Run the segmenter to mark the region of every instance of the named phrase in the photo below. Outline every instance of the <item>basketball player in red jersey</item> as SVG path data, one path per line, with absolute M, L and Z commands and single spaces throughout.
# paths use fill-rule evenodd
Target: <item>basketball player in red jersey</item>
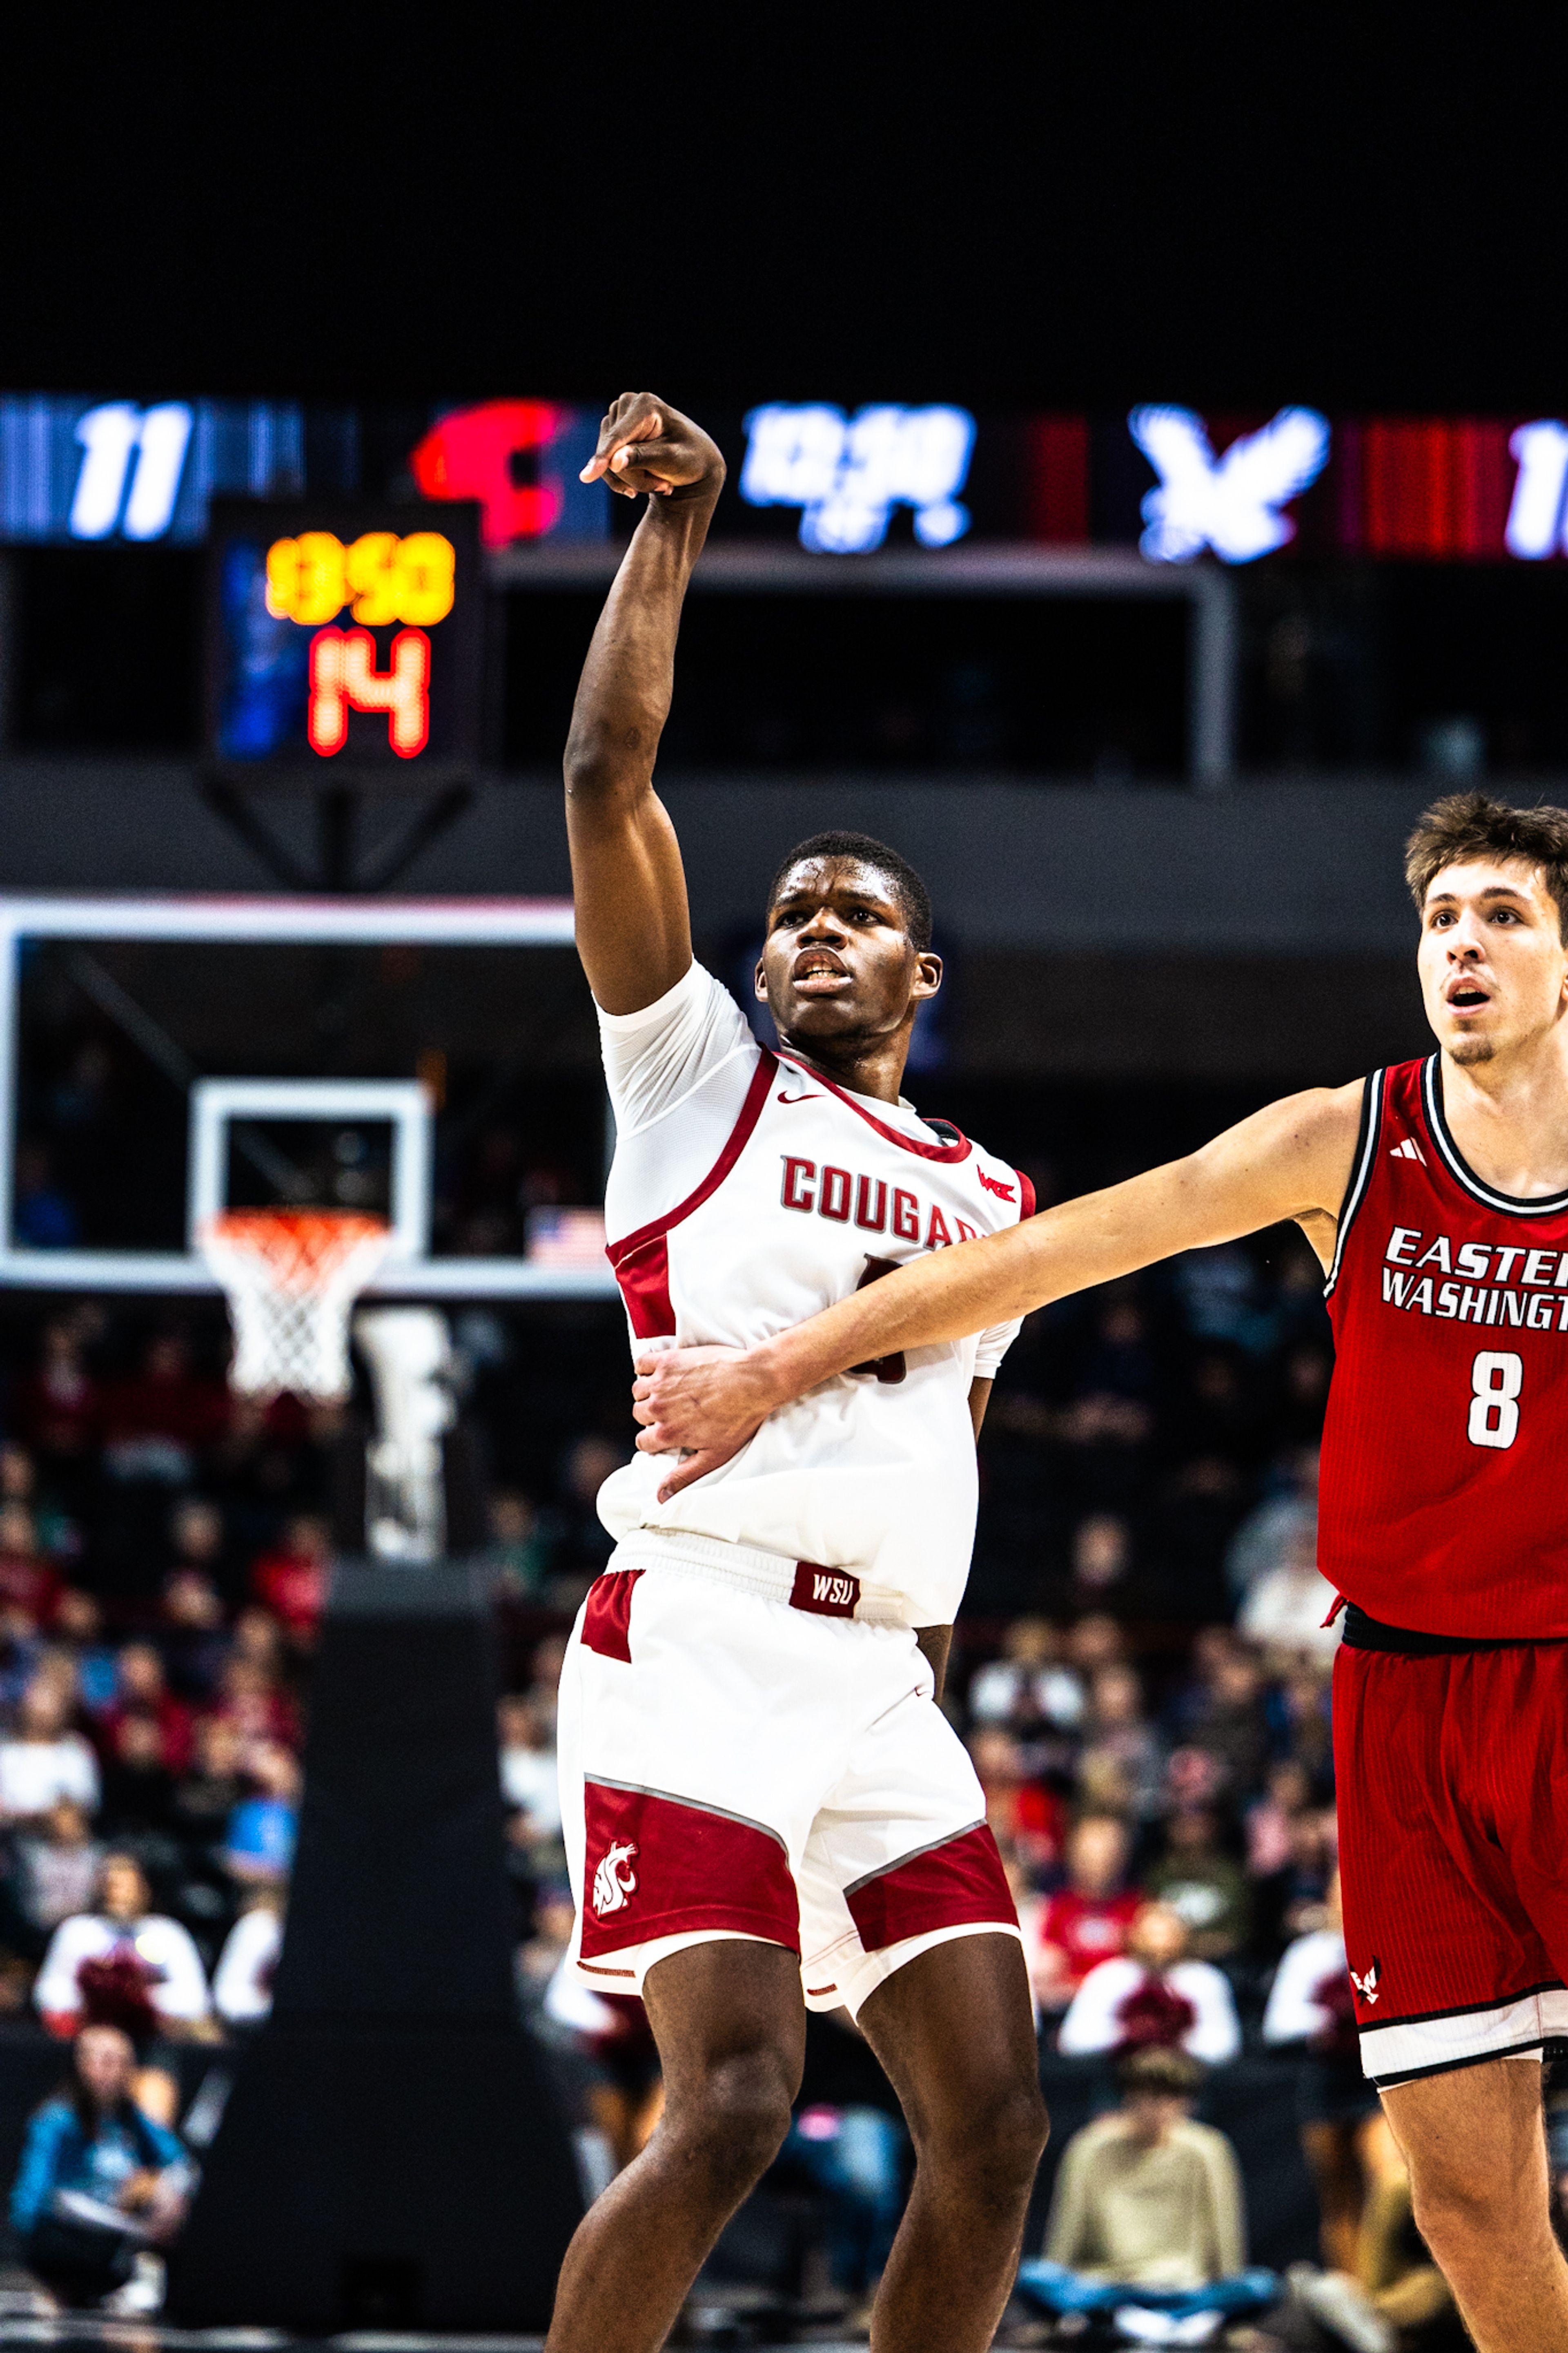
M 703 1479 L 784 1402 L 868 1357 L 976 1329 L 1189 1249 L 1218 1244 L 1286 1219 L 1299 1221 L 1321 1259 L 1338 1350 L 1323 1443 L 1320 1566 L 1347 1606 L 1334 1694 L 1345 1932 L 1364 2062 L 1410 2166 L 1416 2219 L 1483 2353 L 1568 2353 L 1568 2271 L 1550 2229 L 1540 2073 L 1542 2047 L 1568 2035 L 1568 811 L 1513 809 L 1477 793 L 1440 800 L 1412 834 L 1405 867 L 1422 923 L 1417 964 L 1436 1053 L 1353 1084 L 1279 1101 L 1182 1161 L 921 1261 L 773 1340 L 738 1354 L 701 1349 L 639 1362 L 640 1446 L 669 1460 L 663 1492 Z
M 586 1987 L 644 1996 L 664 2069 L 665 2115 L 648 2147 L 591 2208 L 564 2259 L 548 2343 L 552 2353 L 650 2353 L 663 2343 L 708 2249 L 782 2144 L 801 2078 L 806 2009 L 850 2012 L 900 2093 L 917 2152 L 915 2184 L 875 2300 L 871 2339 L 882 2353 L 984 2353 L 1010 2293 L 1045 2126 L 1021 1935 L 976 1775 L 933 1689 L 968 1568 L 977 1483 L 973 1435 L 1011 1330 L 863 1368 L 831 1402 L 796 1407 L 700 1493 L 661 1506 L 658 1466 L 641 1453 L 605 1482 L 598 1510 L 620 1541 L 580 1612 L 563 1665 L 559 1745 L 563 1836 L 578 1907 L 569 1968 Z M 626 395 L 606 416 L 589 476 L 647 501 L 588 649 L 564 762 L 578 949 L 595 997 L 617 1137 L 605 1200 L 609 1247 L 637 1341 L 776 1333 L 910 1254 L 1015 1223 L 1032 1203 L 1016 1172 L 903 1101 L 900 1085 L 917 1007 L 941 985 L 923 883 L 897 854 L 860 835 L 819 835 L 787 860 L 770 893 L 757 984 L 778 1029 L 778 1051 L 762 1049 L 728 991 L 693 958 L 679 848 L 651 777 L 670 695 L 681 603 L 724 477 L 721 456 L 701 429 L 648 395 Z

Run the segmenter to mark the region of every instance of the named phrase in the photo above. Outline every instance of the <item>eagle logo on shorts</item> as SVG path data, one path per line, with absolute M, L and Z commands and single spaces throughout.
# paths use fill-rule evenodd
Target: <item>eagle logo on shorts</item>
M 637 1873 L 630 1868 L 630 1860 L 639 1852 L 637 1843 L 627 1841 L 617 1841 L 612 1843 L 595 1869 L 591 1899 L 595 1915 L 601 1917 L 623 1909 L 637 1886 Z
M 1349 1972 L 1352 1983 L 1358 1994 L 1370 2007 L 1377 2002 L 1381 1964 L 1374 1956 L 1364 1977 L 1360 1976 L 1352 1969 Z

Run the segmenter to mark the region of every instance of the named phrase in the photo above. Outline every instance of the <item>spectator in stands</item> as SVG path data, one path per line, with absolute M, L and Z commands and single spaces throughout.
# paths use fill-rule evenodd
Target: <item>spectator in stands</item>
M 1336 1875 L 1330 1888 L 1325 1925 L 1295 1939 L 1282 1957 L 1269 1994 L 1262 2028 L 1265 2043 L 1301 2053 L 1296 2090 L 1301 2144 L 1318 2191 L 1323 2260 L 1329 2269 L 1356 2275 L 1362 2268 L 1363 2221 L 1405 2179 L 1405 2168 L 1374 2089 L 1362 2071 L 1354 2007 L 1348 1976 Z
M 1257 2312 L 1274 2301 L 1278 2284 L 1271 2272 L 1247 2272 L 1240 2179 L 1234 2150 L 1222 2132 L 1192 2121 L 1191 2108 L 1203 2072 L 1193 2060 L 1171 2050 L 1147 2049 L 1130 2055 L 1118 2069 L 1121 2105 L 1075 2134 L 1062 2156 L 1047 2223 L 1045 2258 L 1020 2266 L 1019 2285 L 1028 2298 L 1053 2314 L 1113 2313 L 1124 2308 L 1163 2312 L 1177 2322 L 1200 2316 Z
M 560 1501 L 541 1515 L 541 1538 L 548 1545 L 551 1567 L 551 1598 L 555 1607 L 576 1609 L 591 1581 L 606 1563 L 614 1543 L 597 1516 L 596 1497 L 605 1479 L 626 1460 L 626 1449 L 595 1432 L 578 1439 L 567 1451 L 560 1482 Z
M 135 2053 L 130 2035 L 110 2024 L 86 2026 L 75 2039 L 69 2084 L 32 2116 L 11 2196 L 10 2217 L 28 2268 L 68 2306 L 95 2304 L 126 2289 L 138 2274 L 140 2250 L 169 2242 L 184 2219 L 192 2174 L 176 2136 L 137 2105 L 132 2095 Z M 157 2309 L 162 2284 L 150 2266 L 142 2266 L 140 2297 L 121 2296 L 116 2309 L 127 2314 Z
M 66 1918 L 89 1908 L 100 1882 L 104 1849 L 93 1835 L 89 1817 L 79 1802 L 61 1798 L 16 1840 L 17 1908 L 38 1941 L 32 1949 L 40 1954 L 46 1941 Z
M 283 1547 L 260 1558 L 252 1571 L 251 1588 L 255 1598 L 284 1629 L 290 1641 L 301 1650 L 310 1650 L 315 1641 L 325 1599 L 331 1554 L 330 1534 L 326 1522 L 312 1514 L 300 1514 L 289 1520 Z
M 1331 1700 L 1331 1662 L 1309 1653 L 1298 1653 L 1274 1695 L 1280 1744 L 1286 1752 L 1300 1762 L 1315 1787 L 1331 1788 L 1333 1777 Z
M 1043 2012 L 1058 2013 L 1067 2008 L 1091 1968 L 1122 1952 L 1142 1898 L 1125 1883 L 1130 1844 L 1126 1824 L 1115 1815 L 1087 1814 L 1078 1820 L 1068 1836 L 1066 1854 L 1067 1883 L 1046 1899 L 1026 1950 L 1037 2002 Z
M 12 1220 L 16 1240 L 30 1248 L 43 1250 L 71 1248 L 79 1239 L 79 1219 L 70 1196 L 55 1179 L 51 1156 L 47 1147 L 34 1139 L 18 1142 L 15 1159 Z
M 1336 1596 L 1317 1567 L 1315 1534 L 1302 1528 L 1290 1537 L 1278 1564 L 1263 1573 L 1250 1588 L 1237 1617 L 1237 1630 L 1247 1639 L 1273 1654 L 1296 1653 L 1310 1659 L 1331 1659 L 1341 1637 L 1339 1623 L 1327 1623 Z
M 226 1530 L 223 1515 L 217 1505 L 205 1498 L 191 1494 L 182 1496 L 170 1513 L 169 1528 L 172 1556 L 168 1572 L 171 1577 L 187 1570 L 197 1573 L 221 1590 L 225 1586 Z
M 1140 1820 L 1152 1820 L 1161 1808 L 1165 1758 L 1160 1738 L 1145 1719 L 1142 1686 L 1135 1671 L 1123 1663 L 1102 1665 L 1093 1676 L 1083 1727 L 1084 1744 L 1079 1767 L 1086 1786 L 1105 1786 L 1105 1767 L 1113 1767 L 1117 1785 L 1125 1792 L 1126 1804 Z
M 1079 1522 L 1072 1538 L 1071 1570 L 1074 1599 L 1080 1606 L 1101 1607 L 1109 1595 L 1119 1594 L 1128 1580 L 1132 1562 L 1131 1533 L 1125 1519 L 1116 1513 L 1102 1511 L 1089 1514 Z
M 160 1732 L 162 1761 L 172 1774 L 183 1771 L 189 1760 L 194 1726 L 190 1706 L 174 1697 L 168 1689 L 163 1658 L 151 1641 L 127 1642 L 118 1653 L 114 1697 L 100 1720 L 103 1737 L 112 1750 L 121 1725 L 129 1717 L 152 1718 Z
M 91 1813 L 97 1810 L 100 1793 L 99 1768 L 91 1749 L 80 1735 L 68 1729 L 69 1693 L 57 1674 L 36 1672 L 23 1694 L 16 1729 L 0 1741 L 0 1821 L 13 1825 L 44 1817 L 60 1799 L 70 1799 Z
M 174 1788 L 170 1826 L 188 1843 L 205 1852 L 217 1846 L 235 1810 L 247 1794 L 244 1766 L 244 1742 L 234 1723 L 216 1715 L 196 1720 L 191 1765 Z
M 1212 1755 L 1223 1768 L 1219 1786 L 1237 1800 L 1252 1796 L 1262 1782 L 1268 1745 L 1261 1672 L 1256 1659 L 1238 1644 L 1228 1642 L 1212 1651 L 1204 1686 L 1189 1714 L 1189 1744 Z
M 548 1728 L 551 1740 L 554 1742 L 557 1715 L 559 1683 L 566 1649 L 565 1637 L 559 1634 L 546 1635 L 535 1647 L 531 1665 L 531 1679 L 526 1696 L 536 1721 Z
M 192 1565 L 174 1568 L 165 1579 L 159 1607 L 158 1646 L 165 1667 L 170 1693 L 184 1707 L 204 1706 L 212 1700 L 229 1647 L 222 1599 L 208 1574 Z
M 56 1608 L 53 1632 L 68 1645 L 75 1667 L 79 1695 L 89 1715 L 98 1715 L 112 1704 L 118 1681 L 118 1658 L 115 1650 L 102 1640 L 103 1612 L 95 1596 L 74 1586 L 62 1591 Z
M 151 1892 L 140 1863 L 126 1852 L 110 1852 L 102 1864 L 97 1909 L 64 1920 L 50 1941 L 35 1989 L 35 2003 L 50 2031 L 62 2038 L 75 2033 L 82 2019 L 86 1995 L 82 1974 L 95 1964 L 115 1962 L 127 1976 L 136 1975 L 162 2031 L 178 2037 L 206 2026 L 211 2007 L 205 1970 L 193 1939 L 180 1923 L 153 1911 Z
M 279 1742 L 265 1742 L 252 1749 L 247 1768 L 256 1789 L 237 1806 L 227 1823 L 223 1859 L 230 1875 L 246 1885 L 259 1888 L 282 1888 L 291 1869 L 297 1840 L 300 1775 L 293 1755 Z
M 174 1488 L 190 1484 L 206 1451 L 221 1439 L 228 1421 L 228 1396 L 222 1384 L 201 1377 L 192 1369 L 188 1343 L 181 1331 L 159 1333 L 148 1343 L 135 1374 L 110 1387 L 103 1402 L 104 1462 L 111 1476 L 121 1481 L 142 1481 Z
M 1173 1813 L 1167 1825 L 1165 1854 L 1146 1877 L 1148 1892 L 1170 1906 L 1184 1923 L 1192 1953 L 1200 1960 L 1222 1959 L 1237 1954 L 1247 1941 L 1250 1927 L 1250 1891 L 1244 1868 L 1220 1844 L 1216 1815 L 1209 1807 L 1183 1805 Z
M 1182 1919 L 1167 1904 L 1145 1902 L 1130 1926 L 1126 1954 L 1101 1962 L 1084 1978 L 1062 2022 L 1057 2047 L 1067 2057 L 1125 2052 L 1149 2044 L 1181 2048 L 1190 2057 L 1216 2067 L 1237 2057 L 1241 2048 L 1240 2026 L 1230 1985 L 1211 1963 L 1187 1957 L 1187 1933 Z
M 107 1737 L 103 1774 L 102 1820 L 108 1835 L 120 1841 L 132 1842 L 163 1835 L 171 1826 L 174 1778 L 168 1764 L 163 1732 L 156 1715 L 137 1709 L 119 1714 Z
M 238 1647 L 237 1631 L 236 1647 L 223 1665 L 216 1713 L 233 1725 L 246 1746 L 259 1741 L 291 1745 L 298 1736 L 298 1712 L 286 1691 L 282 1689 L 269 1670 Z
M 777 2160 L 783 2171 L 801 2170 L 829 2200 L 828 2273 L 834 2286 L 863 2306 L 882 2275 L 904 2208 L 908 2140 L 900 2120 L 883 2109 L 862 2104 L 839 2105 L 818 2101 L 797 2108 Z M 869 2312 L 865 2309 L 850 2325 L 868 2334 Z
M 971 1756 L 986 1800 L 986 1817 L 1005 1857 L 1016 1856 L 1031 1875 L 1044 1871 L 1056 1862 L 1062 1844 L 1062 1809 L 1057 1795 L 1027 1773 L 1021 1747 L 1012 1735 L 995 1726 L 974 1733 L 970 1741 Z
M 37 1368 L 21 1383 L 17 1400 L 18 1420 L 22 1433 L 47 1468 L 74 1493 L 100 1440 L 101 1426 L 101 1393 L 85 1365 L 83 1319 L 75 1314 L 52 1321 L 44 1329 Z
M 552 1724 L 543 1721 L 529 1698 L 512 1695 L 500 1703 L 500 1767 L 502 1790 L 507 1805 L 524 1818 L 530 1846 L 552 1846 L 559 1842 L 562 1824 L 557 1762 Z
M 983 1665 L 970 1681 L 967 1703 L 972 1720 L 980 1725 L 1000 1724 L 1023 1732 L 1041 1724 L 1059 1732 L 1074 1732 L 1081 1723 L 1086 1704 L 1083 1682 L 1063 1661 L 1061 1641 L 1055 1628 L 1045 1618 L 1026 1617 L 1014 1620 L 1005 1631 L 1002 1656 Z
M 26 1503 L 17 1500 L 0 1501 L 0 1604 L 24 1611 L 37 1627 L 51 1623 L 64 1582 L 58 1568 L 40 1554 L 34 1514 Z
M 259 2024 L 270 2012 L 274 1977 L 282 1950 L 284 1904 L 281 1890 L 268 1887 L 256 1893 L 243 1910 L 226 1940 L 213 1979 L 213 2000 L 217 2012 L 228 2025 L 242 2028 Z
M 1226 1576 L 1233 1597 L 1239 1604 L 1268 1572 L 1279 1566 L 1301 1541 L 1310 1542 L 1316 1553 L 1320 1450 L 1315 1445 L 1293 1449 L 1281 1458 L 1272 1487 L 1237 1529 L 1226 1556 Z
M 1310 1809 L 1312 1793 L 1310 1779 L 1299 1759 L 1289 1757 L 1269 1766 L 1262 1794 L 1246 1810 L 1245 1829 L 1247 1870 L 1255 1881 L 1265 1880 L 1287 1868 L 1294 1859 L 1293 1826 Z
M 527 1496 L 514 1490 L 500 1490 L 492 1494 L 489 1508 L 489 1539 L 485 1557 L 496 1573 L 504 1591 L 519 1599 L 532 1599 L 543 1595 L 549 1566 L 549 1544 L 541 1530 L 538 1511 Z

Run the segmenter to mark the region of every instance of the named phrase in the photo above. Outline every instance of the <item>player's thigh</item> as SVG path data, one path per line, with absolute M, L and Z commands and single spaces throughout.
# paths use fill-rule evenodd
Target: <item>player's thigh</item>
M 1522 1906 L 1550 1957 L 1552 1976 L 1568 1986 L 1568 1841 L 1563 1831 L 1568 1814 L 1568 1642 L 1524 1646 L 1482 1662 L 1489 1671 L 1484 1704 L 1477 1709 L 1493 1729 L 1487 1747 L 1496 1757 L 1493 1808 L 1501 1844 Z M 1551 2021 L 1553 2033 L 1568 2031 L 1568 2005 Z
M 1493 1813 L 1489 1750 L 1500 1735 L 1495 1725 L 1488 1741 L 1473 1722 L 1473 1676 L 1468 1660 L 1344 1651 L 1336 1662 L 1334 1701 L 1342 1890 L 1347 1954 L 1366 2072 L 1381 2083 L 1508 2049 L 1533 2032 L 1534 2011 L 1522 2021 L 1513 2014 L 1522 1998 L 1532 2000 L 1552 1971 L 1503 1847 L 1489 1831 Z
M 893 1636 L 866 1658 L 862 1724 L 811 1825 L 800 1868 L 802 1948 L 807 2005 L 825 2010 L 845 2006 L 856 2017 L 872 1991 L 931 1948 L 995 1934 L 1019 1943 L 1017 1915 L 993 1836 L 984 1820 L 984 1799 L 967 1753 L 931 1696 L 931 1672 L 906 1631 L 901 1650 Z
M 1047 2126 L 1026 1968 L 1019 1942 L 1004 1932 L 982 1932 L 950 1940 L 919 1953 L 866 1996 L 857 2021 L 898 2093 L 918 2147 L 924 2152 L 945 2144 L 991 2146 L 1010 2160 L 1033 2162 L 1044 2142 Z
M 1512 2058 L 1489 2061 L 1391 2086 L 1382 2094 L 1389 2125 L 1408 2166 L 1418 2221 L 1425 2225 L 1444 2212 L 1485 2213 L 1489 2227 L 1510 2238 L 1521 2231 L 1532 2236 L 1547 2224 L 1547 2183 L 1541 2065 L 1534 2059 Z

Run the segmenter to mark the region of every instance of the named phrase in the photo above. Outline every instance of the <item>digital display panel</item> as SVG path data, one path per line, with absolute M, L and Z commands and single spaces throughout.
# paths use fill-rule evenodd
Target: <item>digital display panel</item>
M 372 508 L 221 501 L 214 505 L 210 530 L 206 751 L 217 773 L 258 781 L 270 774 L 326 783 L 333 776 L 464 775 L 479 760 L 484 622 L 479 506 L 472 502 Z
M 745 407 L 707 404 L 698 388 L 684 396 L 723 450 L 729 471 L 712 537 L 801 545 L 830 565 L 891 546 L 939 553 L 961 542 L 1138 548 L 1150 562 L 1249 564 L 1300 554 L 1406 561 L 1538 563 L 1568 558 L 1568 421 L 1546 414 L 1511 417 L 1333 416 L 1288 403 L 1270 414 L 1211 413 L 1159 402 L 1098 416 L 977 411 L 947 403 L 762 399 Z M 537 543 L 616 540 L 636 517 L 579 475 L 597 439 L 600 407 L 536 396 L 384 405 L 0 394 L 0 543 L 187 543 L 205 539 L 213 501 L 235 497 L 478 507 L 480 545 L 489 555 Z

